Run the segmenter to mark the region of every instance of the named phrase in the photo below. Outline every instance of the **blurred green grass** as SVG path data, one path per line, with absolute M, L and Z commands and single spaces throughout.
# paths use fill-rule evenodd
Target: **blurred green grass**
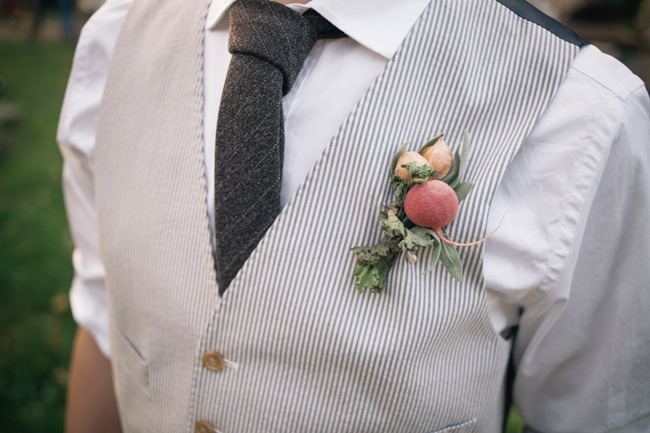
M 11 124 L 0 124 L 0 431 L 13 432 L 35 431 L 44 432 L 61 432 L 63 428 L 66 381 L 69 357 L 75 326 L 68 307 L 67 294 L 72 277 L 71 260 L 72 243 L 68 232 L 61 190 L 61 172 L 62 160 L 55 142 L 56 126 L 75 47 L 62 42 L 37 43 L 0 41 L 0 73 L 6 78 L 7 90 L 0 98 L 0 103 L 16 105 L 22 113 L 20 120 Z
M 0 41 L 0 72 L 7 80 L 7 92 L 0 96 L 0 103 L 10 103 L 19 107 L 22 113 L 21 120 L 14 124 L 4 125 L 0 122 L 0 432 L 38 431 L 42 433 L 63 431 L 66 384 L 70 351 L 76 327 L 69 311 L 67 293 L 72 278 L 71 253 L 73 248 L 67 225 L 61 190 L 61 172 L 62 160 L 55 142 L 56 126 L 74 50 L 72 45 L 61 42 L 20 42 Z M 522 421 L 517 411 L 512 409 L 506 425 L 506 433 L 521 433 Z

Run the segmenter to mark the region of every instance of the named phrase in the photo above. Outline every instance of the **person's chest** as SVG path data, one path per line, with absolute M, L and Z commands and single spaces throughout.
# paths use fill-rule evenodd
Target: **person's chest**
M 415 147 L 443 130 L 451 142 L 457 144 L 466 128 L 472 131 L 473 152 L 466 179 L 475 184 L 449 234 L 463 243 L 486 231 L 489 204 L 505 168 L 554 93 L 577 49 L 569 47 L 559 54 L 531 44 L 532 55 L 525 67 L 513 66 L 506 71 L 494 65 L 486 47 L 498 47 L 504 57 L 513 59 L 510 32 L 529 30 L 530 24 L 516 21 L 489 36 L 466 34 L 458 23 L 486 20 L 489 15 L 454 8 L 453 2 L 431 5 L 402 47 L 363 94 L 333 134 L 329 144 L 294 195 L 222 298 L 216 289 L 213 257 L 208 238 L 203 111 L 203 10 L 135 2 L 131 8 L 114 56 L 101 109 L 96 150 L 95 182 L 100 253 L 105 265 L 115 360 L 120 404 L 138 415 L 124 421 L 133 431 L 142 430 L 142 412 L 153 418 L 209 420 L 221 431 L 285 430 L 290 431 L 330 431 L 337 422 L 349 431 L 378 431 L 378 426 L 416 426 L 407 431 L 429 431 L 476 422 L 474 430 L 496 431 L 500 422 L 500 391 L 510 346 L 491 328 L 483 287 L 481 246 L 470 247 L 459 252 L 464 271 L 462 282 L 453 280 L 441 266 L 425 275 L 432 249 L 413 265 L 401 259 L 395 264 L 383 296 L 360 296 L 354 288 L 354 259 L 349 247 L 377 243 L 381 234 L 375 224 L 378 206 L 392 199 L 385 166 L 399 144 L 410 139 Z M 212 372 L 201 367 L 202 354 L 215 350 L 239 366 L 237 371 Z M 539 88 L 539 97 L 531 98 L 518 89 L 533 88 L 550 69 L 554 74 Z M 310 409 L 321 402 L 324 395 L 329 408 L 315 419 Z M 157 21 L 190 30 L 179 34 L 164 31 Z M 397 410 L 376 401 L 406 403 Z M 369 403 L 350 411 L 348 401 Z M 297 406 L 285 403 L 293 396 L 302 396 Z M 239 415 L 243 406 L 253 415 L 244 420 Z M 300 112 L 295 100 L 286 112 Z M 309 82 L 297 86 L 296 98 Z

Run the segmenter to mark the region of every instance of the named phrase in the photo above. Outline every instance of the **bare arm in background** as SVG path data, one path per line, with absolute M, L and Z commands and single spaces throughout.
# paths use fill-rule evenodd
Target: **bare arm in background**
M 120 420 L 113 387 L 112 375 L 110 361 L 102 354 L 90 333 L 80 326 L 77 331 L 73 347 L 67 398 L 65 433 L 121 433 Z

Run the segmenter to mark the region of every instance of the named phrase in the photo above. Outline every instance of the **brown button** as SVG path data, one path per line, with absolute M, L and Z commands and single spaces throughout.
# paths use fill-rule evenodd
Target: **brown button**
M 206 351 L 202 358 L 202 362 L 205 368 L 211 371 L 216 372 L 222 370 L 225 364 L 223 356 L 219 352 L 213 351 Z
M 195 424 L 194 431 L 196 433 L 214 433 L 215 431 L 213 426 L 209 423 L 205 421 L 199 421 Z

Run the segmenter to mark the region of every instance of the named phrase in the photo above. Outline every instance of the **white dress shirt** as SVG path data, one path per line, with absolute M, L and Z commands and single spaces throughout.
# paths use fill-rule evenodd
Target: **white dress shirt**
M 507 169 L 491 207 L 488 228 L 496 227 L 505 212 L 504 224 L 484 245 L 484 271 L 491 322 L 499 333 L 517 324 L 514 358 L 517 368 L 514 400 L 529 424 L 542 431 L 650 431 L 650 297 L 647 291 L 650 279 L 650 100 L 641 80 L 619 63 L 592 46 L 582 47 L 557 94 Z M 287 203 L 339 127 L 397 50 L 430 0 L 313 0 L 309 5 L 351 37 L 344 39 L 319 41 L 309 55 L 293 89 L 283 100 L 285 123 L 285 160 L 281 196 L 283 205 Z M 93 152 L 98 111 L 112 53 L 131 0 L 109 0 L 86 24 L 80 37 L 60 119 L 57 138 L 65 160 L 63 179 L 69 222 L 76 247 L 73 256 L 75 276 L 71 291 L 71 305 L 76 321 L 91 332 L 103 353 L 110 357 L 103 265 L 97 251 L 93 183 Z M 213 0 L 207 18 L 204 63 L 204 127 L 209 218 L 214 238 L 214 145 L 219 102 L 230 58 L 228 51 L 228 9 L 233 0 Z M 301 13 L 308 7 L 290 5 Z

